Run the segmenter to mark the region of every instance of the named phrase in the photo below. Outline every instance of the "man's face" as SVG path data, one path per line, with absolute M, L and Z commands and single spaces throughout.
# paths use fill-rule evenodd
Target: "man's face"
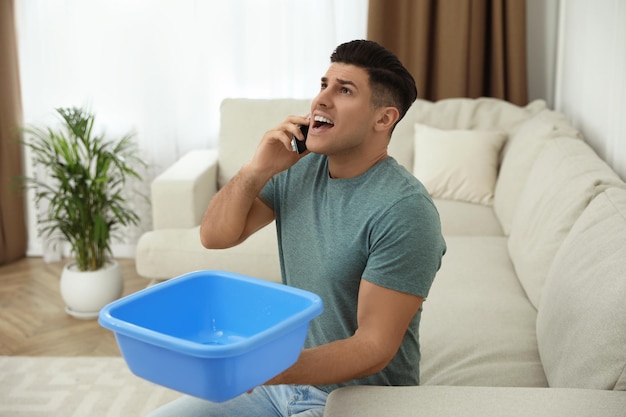
M 369 85 L 369 76 L 365 70 L 357 66 L 338 63 L 333 63 L 322 78 L 320 92 L 312 102 L 311 111 L 312 121 L 307 140 L 307 147 L 314 152 L 328 155 L 345 154 L 357 151 L 361 147 L 366 146 L 374 124 L 375 111 L 371 107 L 371 89 Z

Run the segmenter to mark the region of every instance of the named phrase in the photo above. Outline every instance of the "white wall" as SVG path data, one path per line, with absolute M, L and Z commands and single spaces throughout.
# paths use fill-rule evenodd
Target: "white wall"
M 550 107 L 565 113 L 576 127 L 582 132 L 586 140 L 595 150 L 622 178 L 626 178 L 626 0 L 527 0 L 527 30 L 529 99 L 544 99 Z
M 559 0 L 527 0 L 527 45 L 528 91 L 529 101 L 537 99 L 544 99 L 550 108 L 554 108 L 554 96 L 558 32 L 559 10 Z
M 569 116 L 573 124 L 582 131 L 587 141 L 605 161 L 619 173 L 622 179 L 626 178 L 626 2 L 622 0 L 597 0 L 592 2 L 585 0 L 561 0 L 560 11 L 560 23 L 555 93 L 555 108 Z

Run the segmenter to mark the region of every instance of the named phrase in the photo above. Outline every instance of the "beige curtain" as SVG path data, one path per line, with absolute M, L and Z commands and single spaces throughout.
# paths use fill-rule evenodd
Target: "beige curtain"
M 26 220 L 23 195 L 12 185 L 16 176 L 22 175 L 22 152 L 16 128 L 21 124 L 21 101 L 19 85 L 16 32 L 14 16 L 14 0 L 0 0 L 0 7 L 0 264 L 5 264 L 25 256 L 27 240 Z
M 494 97 L 504 99 L 519 105 L 527 105 L 526 46 L 526 0 L 369 0 L 368 38 L 381 44 L 396 53 L 416 79 L 419 97 L 434 101 L 452 97 Z

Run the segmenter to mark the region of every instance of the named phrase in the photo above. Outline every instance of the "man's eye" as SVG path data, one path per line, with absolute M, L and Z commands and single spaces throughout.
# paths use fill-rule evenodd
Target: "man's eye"
M 342 94 L 351 94 L 351 90 L 345 87 L 344 86 L 341 90 Z
M 320 87 L 320 90 L 322 90 L 326 89 L 327 85 L 328 84 L 322 83 Z

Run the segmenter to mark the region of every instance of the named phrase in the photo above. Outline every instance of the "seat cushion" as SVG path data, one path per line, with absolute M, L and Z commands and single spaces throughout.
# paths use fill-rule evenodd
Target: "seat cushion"
M 138 274 L 149 279 L 169 279 L 196 270 L 210 269 L 225 270 L 281 283 L 281 276 L 278 255 L 276 232 L 274 222 L 254 234 L 241 244 L 231 248 L 210 250 L 203 247 L 200 242 L 199 235 L 199 227 L 184 229 L 164 229 L 145 233 L 140 239 L 137 246 L 136 265 Z
M 508 255 L 505 237 L 452 236 L 446 238 L 448 249 L 439 272 L 435 279 L 428 298 L 424 303 L 420 330 L 421 358 L 421 385 L 468 385 L 546 387 L 547 383 L 539 356 L 535 334 L 536 311 L 530 303 L 517 279 Z
M 503 232 L 492 206 L 471 203 L 460 201 L 434 198 L 433 200 L 438 210 L 440 217 L 444 236 L 466 235 L 487 236 L 502 236 Z
M 623 416 L 626 409 L 626 396 L 616 392 L 592 390 L 525 388 L 429 386 L 409 387 L 354 386 L 342 388 L 334 391 L 329 396 L 324 413 L 324 417 L 378 417 L 382 416 L 405 417 L 534 417 L 608 417 Z

